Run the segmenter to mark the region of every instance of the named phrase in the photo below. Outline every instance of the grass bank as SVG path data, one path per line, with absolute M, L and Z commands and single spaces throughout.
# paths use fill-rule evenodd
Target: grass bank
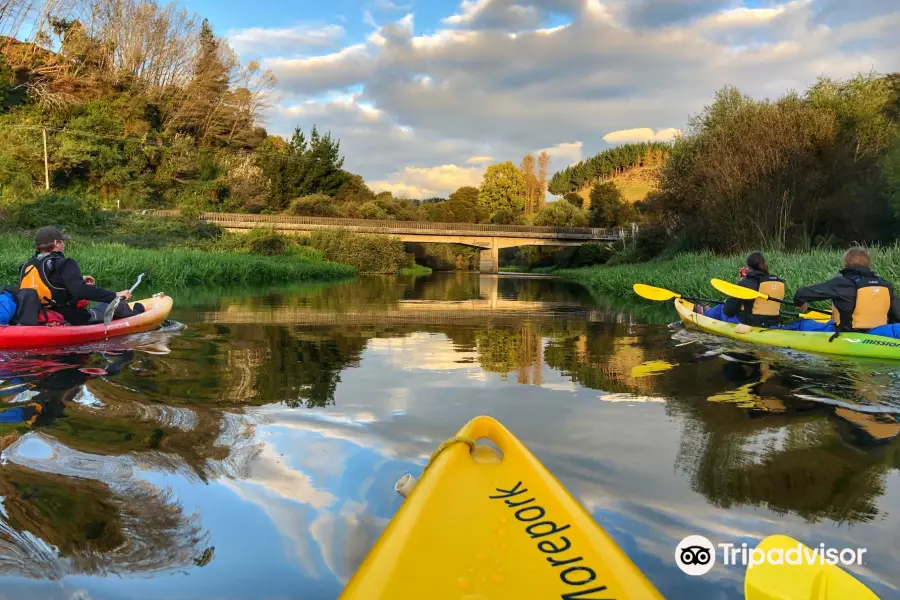
M 740 269 L 744 264 L 746 255 L 723 256 L 710 253 L 685 253 L 668 260 L 608 267 L 604 266 L 555 270 L 554 274 L 580 282 L 593 292 L 608 297 L 633 299 L 637 297 L 633 292 L 632 285 L 638 282 L 669 289 L 683 295 L 716 298 L 723 298 L 708 282 L 714 277 L 729 281 L 737 281 Z M 771 272 L 786 280 L 787 297 L 791 297 L 797 288 L 822 281 L 835 276 L 842 263 L 843 250 L 816 250 L 805 252 L 765 252 Z M 878 274 L 890 281 L 900 283 L 900 244 L 891 247 L 872 249 L 874 269 Z
M 169 288 L 203 284 L 212 285 L 263 284 L 296 282 L 333 281 L 351 277 L 356 273 L 356 269 L 349 265 L 326 261 L 313 255 L 275 256 L 270 257 L 224 251 L 177 249 L 156 250 L 131 248 L 120 244 L 102 243 L 76 239 L 68 244 L 67 255 L 77 259 L 83 272 L 97 277 L 98 284 L 109 289 L 123 289 L 131 286 L 139 273 L 146 272 L 144 283 L 153 285 L 153 292 Z M 13 284 L 17 281 L 19 266 L 34 253 L 31 240 L 22 236 L 0 235 L 0 284 Z
M 434 272 L 431 268 L 423 266 L 415 263 L 412 267 L 405 268 L 401 268 L 398 273 L 400 276 L 415 277 L 421 277 L 430 275 Z

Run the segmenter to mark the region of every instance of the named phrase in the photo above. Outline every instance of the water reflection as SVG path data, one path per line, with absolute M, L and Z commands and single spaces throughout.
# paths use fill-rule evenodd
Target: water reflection
M 417 280 L 377 277 L 331 287 L 299 287 L 256 296 L 232 292 L 185 295 L 173 316 L 188 328 L 80 354 L 44 357 L 0 356 L 0 438 L 4 447 L 0 484 L 0 583 L 11 597 L 68 597 L 79 589 L 96 597 L 168 597 L 174 592 L 194 596 L 335 598 L 401 502 L 391 486 L 403 472 L 421 467 L 434 447 L 477 413 L 495 415 L 526 442 L 669 598 L 740 597 L 742 573 L 734 568 L 696 582 L 676 570 L 670 553 L 682 536 L 698 532 L 721 542 L 749 542 L 782 531 L 814 543 L 868 547 L 870 560 L 860 573 L 884 598 L 897 594 L 895 533 L 900 509 L 900 425 L 891 411 L 900 405 L 896 369 L 891 365 L 818 359 L 739 348 L 613 311 L 589 297 L 583 289 L 560 281 L 456 274 Z M 41 406 L 36 418 L 2 422 L 2 414 L 32 404 Z

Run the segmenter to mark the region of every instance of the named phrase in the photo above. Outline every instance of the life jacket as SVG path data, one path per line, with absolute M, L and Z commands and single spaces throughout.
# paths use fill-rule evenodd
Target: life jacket
M 867 330 L 888 324 L 888 315 L 890 311 L 892 291 L 890 284 L 885 280 L 872 273 L 871 276 L 855 274 L 851 276 L 845 275 L 856 287 L 856 297 L 854 309 L 851 315 L 832 306 L 832 317 L 839 331 L 858 330 Z
M 32 289 L 36 291 L 43 307 L 52 306 L 56 307 L 73 305 L 73 298 L 65 288 L 55 287 L 50 281 L 50 275 L 61 262 L 67 260 L 61 252 L 54 252 L 41 256 L 36 255 L 21 267 L 19 289 Z
M 781 300 L 785 295 L 785 285 L 783 281 L 774 275 L 768 275 L 760 279 L 759 292 L 773 298 Z M 778 317 L 780 314 L 781 306 L 779 302 L 772 300 L 755 299 L 753 305 L 752 310 L 752 314 L 756 316 L 773 317 Z

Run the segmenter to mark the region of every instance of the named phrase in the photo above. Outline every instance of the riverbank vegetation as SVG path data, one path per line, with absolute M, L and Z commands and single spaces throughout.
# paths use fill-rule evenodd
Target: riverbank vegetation
M 554 274 L 578 281 L 600 296 L 633 299 L 637 298 L 632 288 L 634 283 L 643 283 L 668 289 L 683 295 L 724 299 L 709 283 L 713 277 L 735 282 L 746 257 L 743 253 L 726 255 L 709 252 L 679 254 L 668 260 L 657 260 L 646 263 L 553 270 Z M 766 258 L 772 272 L 785 279 L 788 299 L 798 287 L 820 282 L 835 276 L 841 267 L 843 250 L 835 249 L 816 249 L 804 251 L 766 251 Z M 900 244 L 871 248 L 875 271 L 888 280 L 900 281 Z

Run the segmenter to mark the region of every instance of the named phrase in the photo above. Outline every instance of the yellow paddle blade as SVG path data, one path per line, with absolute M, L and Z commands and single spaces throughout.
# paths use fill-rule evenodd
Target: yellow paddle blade
M 712 279 L 710 283 L 716 289 L 722 293 L 732 297 L 745 300 L 768 299 L 766 295 L 756 291 L 718 279 Z
M 634 292 L 644 298 L 657 301 L 665 301 L 681 297 L 680 295 L 669 290 L 638 283 L 633 285 Z
M 813 320 L 821 323 L 825 323 L 829 322 L 832 318 L 828 315 L 823 313 L 800 313 L 799 317 L 804 319 Z
M 772 535 L 761 541 L 757 548 L 763 551 L 768 559 L 758 564 L 750 558 L 745 580 L 745 600 L 878 600 L 877 596 L 863 584 L 838 566 L 829 564 L 830 558 L 827 553 L 822 559 L 822 547 L 811 549 L 794 539 L 784 535 Z

